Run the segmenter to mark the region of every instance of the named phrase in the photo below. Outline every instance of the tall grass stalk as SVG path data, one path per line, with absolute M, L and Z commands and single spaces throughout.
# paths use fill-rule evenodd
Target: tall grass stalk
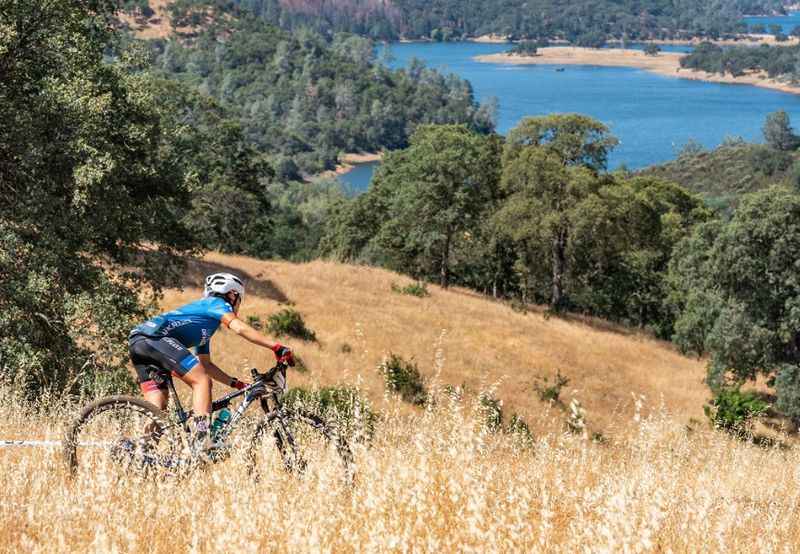
M 433 408 L 408 415 L 397 400 L 384 405 L 372 443 L 354 443 L 357 472 L 354 486 L 342 482 L 334 457 L 324 455 L 301 477 L 288 476 L 268 448 L 260 483 L 249 479 L 240 456 L 184 479 L 143 479 L 119 475 L 112 467 L 96 467 L 68 482 L 56 450 L 0 449 L 0 550 L 36 552 L 207 552 L 216 551 L 259 552 L 644 552 L 783 552 L 800 543 L 800 452 L 757 448 L 710 429 L 687 433 L 685 427 L 661 412 L 635 420 L 628 413 L 620 426 L 629 432 L 601 445 L 575 434 L 554 432 L 538 437 L 531 449 L 506 433 L 489 434 L 483 431 L 480 402 L 474 395 L 460 399 L 441 397 Z M 27 420 L 30 409 L 9 400 L 0 407 L 0 437 L 57 438 L 69 413 L 39 414 Z

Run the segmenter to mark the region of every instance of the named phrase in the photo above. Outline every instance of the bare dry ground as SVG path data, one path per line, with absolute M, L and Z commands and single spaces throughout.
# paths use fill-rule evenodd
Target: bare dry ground
M 319 337 L 319 343 L 289 342 L 311 369 L 307 374 L 290 373 L 290 385 L 349 384 L 359 386 L 382 415 L 372 443 L 355 443 L 356 483 L 343 483 L 339 464 L 324 451 L 301 478 L 283 472 L 271 445 L 265 445 L 262 480 L 255 483 L 246 473 L 241 455 L 182 479 L 165 477 L 147 479 L 123 474 L 113 465 L 90 467 L 69 481 L 56 449 L 0 448 L 0 552 L 209 552 L 223 550 L 250 552 L 793 552 L 800 540 L 800 455 L 795 449 L 763 448 L 740 442 L 697 421 L 705 397 L 702 362 L 679 356 L 670 346 L 601 322 L 546 318 L 539 312 L 524 314 L 470 292 L 430 287 L 431 297 L 420 299 L 391 292 L 391 283 L 406 284 L 407 279 L 383 270 L 321 262 L 292 264 L 213 254 L 191 264 L 182 291 L 168 291 L 165 309 L 198 297 L 203 276 L 212 271 L 235 271 L 249 279 L 242 315 L 264 316 L 292 303 Z M 58 439 L 76 407 L 67 405 L 35 415 L 0 389 L 0 438 Z M 375 365 L 390 351 L 418 361 L 436 402 L 426 409 L 412 408 L 385 393 Z M 603 431 L 606 441 L 592 441 L 589 433 L 566 433 L 563 410 L 538 400 L 532 388 L 536 375 L 551 375 L 558 369 L 573 380 L 564 397 L 581 399 L 591 431 Z M 487 390 L 504 401 L 505 413 L 521 412 L 535 432 L 532 445 L 516 434 L 486 430 L 474 394 L 457 400 L 443 392 L 443 385 L 465 383 L 475 392 Z M 244 378 L 249 365 L 265 366 L 271 357 L 224 330 L 211 342 L 215 360 Z
M 168 6 L 171 0 L 149 0 L 149 4 L 154 13 L 151 17 L 147 18 L 141 15 L 137 16 L 121 12 L 117 13 L 118 18 L 132 29 L 137 38 L 142 39 L 147 39 L 166 38 L 172 34 L 171 19 L 168 12 Z

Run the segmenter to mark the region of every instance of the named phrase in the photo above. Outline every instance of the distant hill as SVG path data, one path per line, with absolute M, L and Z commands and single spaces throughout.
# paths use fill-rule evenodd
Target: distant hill
M 707 36 L 712 38 L 745 30 L 740 21 L 743 14 L 763 14 L 781 12 L 783 8 L 781 0 L 701 0 L 690 2 L 666 2 L 658 0 L 573 0 L 566 2 L 555 0 L 509 0 L 502 2 L 479 0 L 232 0 L 218 5 L 237 5 L 250 10 L 272 23 L 282 26 L 310 26 L 320 30 L 351 32 L 385 40 L 400 38 L 445 40 L 492 34 L 520 38 L 564 38 L 573 43 L 625 37 L 632 39 L 665 38 L 684 36 Z M 178 0 L 180 4 L 190 5 L 193 0 Z
M 763 189 L 776 184 L 784 184 L 791 185 L 797 182 L 798 176 L 795 164 L 800 157 L 797 153 L 778 152 L 763 145 L 740 142 L 733 142 L 712 150 L 700 150 L 693 152 L 684 152 L 672 161 L 645 169 L 641 173 L 654 175 L 679 184 L 702 195 L 711 206 L 727 210 L 735 205 L 738 197 L 742 194 Z
M 162 306 L 169 309 L 199 296 L 203 276 L 210 271 L 234 271 L 247 279 L 249 289 L 240 316 L 257 316 L 262 320 L 291 302 L 320 340 L 318 344 L 287 338 L 280 339 L 291 345 L 311 370 L 307 374 L 290 373 L 290 385 L 357 383 L 376 401 L 384 395 L 382 380 L 376 369 L 383 356 L 391 352 L 416 361 L 426 379 L 435 379 L 441 384 L 466 385 L 475 392 L 498 382 L 496 396 L 504 402 L 504 411 L 529 417 L 545 408 L 534 389 L 537 377 L 544 376 L 552 381 L 557 370 L 571 380 L 562 395 L 566 402 L 575 397 L 586 407 L 589 428 L 609 433 L 615 423 L 615 411 L 630 408 L 634 395 L 646 395 L 645 405 L 652 409 L 662 404 L 680 419 L 703 418 L 702 404 L 708 398 L 703 361 L 680 356 L 672 346 L 600 320 L 547 318 L 538 310 L 520 314 L 504 304 L 462 289 L 443 290 L 431 285 L 429 298 L 417 298 L 392 292 L 392 283 L 407 284 L 409 278 L 381 269 L 315 261 L 304 265 L 211 254 L 192 264 L 185 278 L 185 291 L 168 290 Z M 245 379 L 247 366 L 270 364 L 272 355 L 223 330 L 215 337 L 211 347 L 216 361 Z

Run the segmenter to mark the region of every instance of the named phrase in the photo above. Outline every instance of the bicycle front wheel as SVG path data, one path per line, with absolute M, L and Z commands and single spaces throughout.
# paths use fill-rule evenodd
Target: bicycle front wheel
M 297 474 L 302 474 L 310 467 L 331 463 L 336 464 L 336 469 L 346 481 L 351 481 L 353 476 L 353 465 L 352 454 L 347 441 L 338 434 L 334 428 L 317 415 L 302 411 L 271 414 L 256 428 L 248 453 L 248 471 L 258 480 L 260 473 L 275 456 L 270 456 L 264 449 L 275 448 L 278 454 L 277 459 L 284 470 Z
M 180 455 L 183 446 L 180 427 L 169 420 L 165 413 L 152 404 L 142 399 L 120 395 L 100 399 L 86 406 L 66 431 L 63 446 L 65 460 L 70 474 L 74 476 L 79 470 L 95 473 L 99 471 L 114 470 L 129 473 L 140 473 L 152 470 L 176 470 L 181 464 Z

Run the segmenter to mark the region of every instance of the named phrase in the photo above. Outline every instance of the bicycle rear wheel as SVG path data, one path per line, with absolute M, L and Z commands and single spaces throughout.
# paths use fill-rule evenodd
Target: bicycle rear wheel
M 78 470 L 96 472 L 110 469 L 133 473 L 141 473 L 153 470 L 176 470 L 181 466 L 182 434 L 179 426 L 169 420 L 165 413 L 150 403 L 138 398 L 120 395 L 100 399 L 86 406 L 67 430 L 64 439 L 64 456 L 70 474 L 74 476 Z
M 257 427 L 249 447 L 247 460 L 249 473 L 258 479 L 270 456 L 263 450 L 273 447 L 277 449 L 278 459 L 282 468 L 291 473 L 302 474 L 311 466 L 317 466 L 327 463 L 337 463 L 337 470 L 347 482 L 351 481 L 353 476 L 353 457 L 347 441 L 342 438 L 331 425 L 317 415 L 302 411 L 270 415 Z

